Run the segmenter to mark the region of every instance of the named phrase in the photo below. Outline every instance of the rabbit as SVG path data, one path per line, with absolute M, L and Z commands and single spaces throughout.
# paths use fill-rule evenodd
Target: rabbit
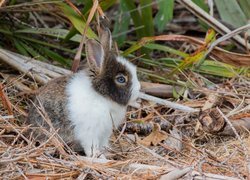
M 30 109 L 28 116 L 28 123 L 41 126 L 48 128 L 41 115 L 37 110 L 37 106 L 42 105 L 53 126 L 58 132 L 61 138 L 76 151 L 82 147 L 87 157 L 99 156 L 106 146 L 107 148 L 113 127 L 118 127 L 125 117 L 127 106 L 136 102 L 140 89 L 140 84 L 137 77 L 136 66 L 123 57 L 119 56 L 112 51 L 112 40 L 110 30 L 107 28 L 102 30 L 100 37 L 100 42 L 93 39 L 88 39 L 85 46 L 87 66 L 74 74 L 57 78 L 51 81 L 39 89 L 34 103 Z

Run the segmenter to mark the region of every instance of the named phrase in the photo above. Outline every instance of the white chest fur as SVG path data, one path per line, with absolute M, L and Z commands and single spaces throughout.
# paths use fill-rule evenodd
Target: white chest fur
M 69 119 L 75 127 L 74 129 L 75 137 L 78 141 L 79 140 L 84 149 L 86 154 L 90 156 L 97 151 L 99 151 L 104 146 L 108 146 L 108 141 L 110 136 L 112 133 L 113 124 L 116 128 L 124 118 L 126 111 L 126 107 L 118 104 L 102 96 L 93 89 L 90 79 L 85 72 L 80 72 L 75 75 L 71 80 L 67 88 L 68 102 Z

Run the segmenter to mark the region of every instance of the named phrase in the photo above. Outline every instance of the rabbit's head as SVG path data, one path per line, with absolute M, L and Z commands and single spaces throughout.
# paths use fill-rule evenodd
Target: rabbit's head
M 85 48 L 86 48 L 86 55 L 88 64 L 90 70 L 93 74 L 92 84 L 95 90 L 102 95 L 121 105 L 127 105 L 134 102 L 138 98 L 140 88 L 140 84 L 137 77 L 136 70 L 136 66 L 135 66 L 124 58 L 117 55 L 111 49 L 112 45 L 112 41 L 111 34 L 108 28 L 102 30 L 100 37 L 100 43 L 95 40 L 91 39 L 87 40 Z

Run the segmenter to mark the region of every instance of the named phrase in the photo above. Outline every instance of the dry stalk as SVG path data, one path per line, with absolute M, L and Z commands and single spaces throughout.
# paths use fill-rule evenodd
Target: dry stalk
M 243 31 L 247 31 L 245 30 L 250 29 L 250 24 L 247 24 L 247 25 L 240 27 L 230 32 L 229 32 L 212 43 L 209 47 L 209 48 L 205 54 L 204 57 L 206 57 L 214 48 L 215 47 L 221 43 L 222 42 L 231 38 L 235 36 Z M 248 46 L 246 47 L 249 47 L 250 46 L 248 42 L 247 44 Z
M 205 22 L 222 35 L 231 33 L 231 30 L 229 29 L 221 23 L 216 19 L 210 15 L 194 3 L 192 1 L 188 0 L 178 0 L 178 2 L 182 4 L 191 12 L 199 18 Z M 243 38 L 238 35 L 237 35 L 233 37 L 233 39 L 240 47 L 245 49 L 250 46 L 248 42 L 247 45 L 245 41 Z

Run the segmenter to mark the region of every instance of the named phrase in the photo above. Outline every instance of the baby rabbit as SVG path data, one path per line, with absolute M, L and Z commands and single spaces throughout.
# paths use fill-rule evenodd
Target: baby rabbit
M 53 126 L 58 132 L 60 136 L 67 144 L 71 144 L 75 151 L 81 146 L 87 156 L 98 156 L 102 149 L 107 146 L 111 135 L 113 126 L 117 127 L 125 117 L 126 109 L 129 103 L 134 103 L 139 94 L 140 86 L 136 72 L 136 67 L 124 58 L 116 55 L 111 49 L 112 44 L 111 33 L 107 28 L 102 30 L 100 37 L 100 43 L 92 39 L 87 40 L 85 47 L 88 67 L 72 75 L 58 78 L 53 80 L 38 90 L 34 104 L 38 106 L 41 104 L 50 119 Z M 35 106 L 31 106 L 28 118 L 28 123 L 45 127 L 48 127 Z

